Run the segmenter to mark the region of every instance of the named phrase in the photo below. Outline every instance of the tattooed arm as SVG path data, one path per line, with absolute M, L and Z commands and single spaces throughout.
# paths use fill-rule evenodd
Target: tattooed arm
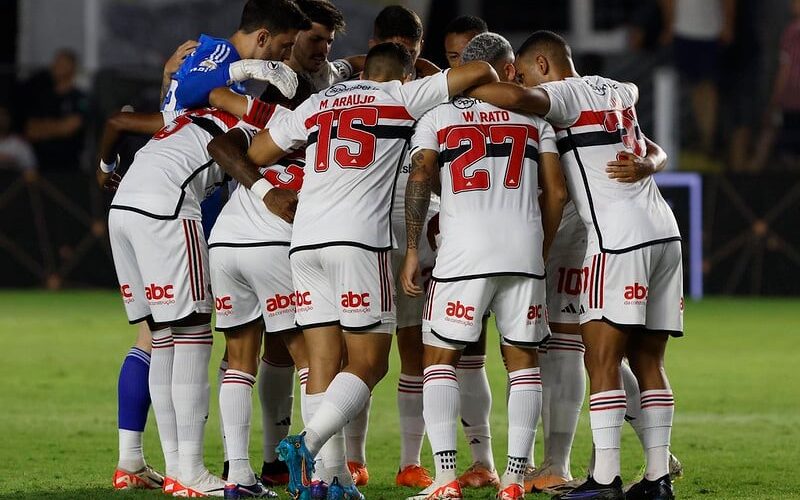
M 418 245 L 426 220 L 433 185 L 437 172 L 438 152 L 430 149 L 419 149 L 412 156 L 411 170 L 405 192 L 405 206 L 407 237 L 407 248 L 403 267 L 401 271 L 400 281 L 404 291 L 408 296 L 415 297 L 421 295 L 423 291 L 419 278 L 420 274 L 418 252 Z

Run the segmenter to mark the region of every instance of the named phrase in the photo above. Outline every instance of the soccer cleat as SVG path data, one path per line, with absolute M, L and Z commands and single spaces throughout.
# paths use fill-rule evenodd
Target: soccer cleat
M 220 478 L 212 474 L 206 469 L 196 480 L 189 482 L 180 482 L 176 481 L 173 493 L 173 497 L 186 497 L 190 498 L 201 497 L 224 497 L 225 482 Z
M 342 486 L 339 482 L 338 477 L 334 477 L 331 484 L 328 487 L 326 500 L 364 500 L 365 498 L 357 489 L 356 485 Z
M 523 500 L 525 491 L 522 485 L 518 484 L 512 484 L 498 491 L 496 498 L 498 500 Z
M 314 458 L 306 447 L 304 441 L 304 434 L 288 436 L 281 441 L 276 449 L 278 455 L 280 460 L 286 463 L 289 473 L 289 481 L 287 485 L 287 491 L 293 499 L 301 499 L 306 492 L 305 498 L 310 498 L 307 490 L 311 484 L 311 475 L 314 471 Z
M 417 494 L 407 498 L 406 500 L 462 500 L 463 496 L 461 488 L 461 485 L 457 479 L 446 483 L 438 484 L 435 482 L 428 487 Z
M 582 484 L 586 480 L 582 479 L 573 479 L 562 484 L 553 486 L 545 489 L 541 492 L 552 495 L 562 494 L 570 491 L 576 488 Z
M 164 477 L 146 464 L 143 468 L 135 472 L 131 472 L 118 468 L 115 471 L 113 479 L 113 487 L 118 490 L 137 489 L 161 489 L 164 483 Z
M 625 493 L 625 500 L 673 500 L 675 498 L 669 473 L 653 481 L 647 480 L 646 478 L 635 484 Z
M 162 492 L 167 495 L 172 496 L 176 488 L 178 489 L 182 488 L 179 482 L 175 479 L 165 475 L 164 480 L 162 487 Z
M 257 479 L 253 485 L 246 486 L 238 484 L 226 484 L 224 490 L 224 498 L 229 499 L 252 498 L 278 498 L 277 493 L 270 489 L 264 487 L 264 485 Z
M 369 478 L 369 473 L 365 464 L 360 464 L 362 463 L 352 461 L 348 461 L 347 466 L 352 476 L 354 482 L 356 486 L 362 486 L 367 485 Z
M 225 460 L 223 464 L 223 470 L 220 477 L 223 481 L 227 481 L 229 470 L 229 461 Z
M 669 477 L 672 482 L 679 478 L 683 477 L 684 469 L 682 464 L 677 457 L 670 453 L 669 462 Z
M 432 484 L 433 480 L 427 470 L 419 465 L 409 465 L 397 472 L 396 481 L 396 485 L 400 486 L 418 488 L 426 488 Z
M 610 484 L 606 485 L 599 484 L 590 476 L 584 483 L 568 492 L 553 497 L 553 500 L 625 500 L 625 496 L 622 490 L 622 483 L 621 479 L 618 475 Z
M 328 495 L 328 485 L 324 481 L 318 480 L 313 480 L 308 489 L 309 494 L 309 498 L 313 500 L 326 500 Z
M 458 479 L 458 480 L 462 487 L 480 488 L 490 486 L 498 489 L 500 482 L 499 477 L 496 470 L 489 470 L 486 466 L 479 462 L 474 462 Z
M 539 492 L 555 488 L 572 480 L 572 477 L 564 477 L 557 474 L 553 474 L 549 466 L 546 466 L 539 469 L 529 477 L 525 477 L 525 492 Z
M 289 481 L 289 472 L 285 463 L 279 460 L 275 460 L 274 462 L 263 462 L 260 479 L 265 486 L 272 487 L 286 485 Z

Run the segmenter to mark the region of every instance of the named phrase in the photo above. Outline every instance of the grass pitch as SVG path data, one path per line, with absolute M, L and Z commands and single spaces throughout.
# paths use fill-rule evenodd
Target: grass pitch
M 157 492 L 116 493 L 111 490 L 111 478 L 116 462 L 116 380 L 121 361 L 135 337 L 135 328 L 127 325 L 118 295 L 110 292 L 64 292 L 60 293 L 0 291 L 0 498 L 161 498 Z M 675 484 L 678 498 L 771 499 L 800 498 L 800 374 L 800 322 L 797 318 L 800 301 L 711 299 L 687 304 L 685 338 L 672 341 L 668 353 L 668 368 L 676 399 L 676 418 L 672 449 L 685 465 L 686 477 Z M 362 490 L 369 500 L 398 500 L 413 492 L 393 486 L 399 452 L 395 389 L 398 366 L 395 352 L 390 373 L 375 391 L 368 444 L 369 485 Z M 500 469 L 504 468 L 506 439 L 504 410 L 505 376 L 497 351 L 490 349 L 488 366 L 495 397 L 492 417 L 495 456 Z M 220 472 L 222 458 L 218 428 L 218 408 L 213 395 L 206 437 L 206 462 L 212 471 Z M 632 481 L 643 459 L 634 433 L 627 428 L 624 433 L 622 459 L 624 481 Z M 572 457 L 574 476 L 583 475 L 591 446 L 588 416 L 581 419 Z M 145 452 L 149 462 L 159 469 L 164 468 L 152 414 L 146 431 Z M 254 465 L 260 465 L 260 417 L 255 416 L 251 452 Z M 465 494 L 470 500 L 495 498 L 490 490 L 471 490 Z M 216 340 L 211 372 L 213 381 L 224 341 Z M 468 465 L 468 449 L 462 439 L 460 459 L 461 470 Z M 423 451 L 423 463 L 430 467 L 432 461 L 427 443 Z

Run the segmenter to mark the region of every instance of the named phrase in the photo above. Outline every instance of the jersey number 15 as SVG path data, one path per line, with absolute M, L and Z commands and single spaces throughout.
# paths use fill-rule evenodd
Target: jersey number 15
M 341 110 L 338 119 L 338 125 L 335 131 L 333 127 L 336 111 L 332 110 L 317 115 L 316 120 L 318 127 L 318 139 L 315 172 L 324 172 L 329 169 L 331 158 L 331 138 L 335 138 L 357 144 L 357 148 L 353 149 L 348 145 L 336 147 L 333 152 L 333 159 L 341 168 L 352 169 L 364 169 L 374 162 L 376 154 L 376 138 L 374 134 L 355 127 L 355 123 L 359 121 L 362 126 L 371 127 L 376 126 L 378 122 L 378 109 L 369 107 L 360 107 Z

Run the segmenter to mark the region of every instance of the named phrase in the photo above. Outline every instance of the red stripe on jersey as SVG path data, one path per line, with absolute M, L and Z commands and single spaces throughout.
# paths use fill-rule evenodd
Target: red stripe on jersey
M 311 116 L 305 120 L 305 128 L 310 129 L 316 125 L 318 115 L 328 112 L 333 111 L 334 115 L 332 119 L 336 120 L 341 112 L 349 109 L 362 108 L 374 108 L 378 110 L 378 119 L 384 119 L 405 120 L 414 121 L 414 119 L 408 112 L 404 106 L 372 104 L 372 105 L 355 106 L 348 108 L 341 108 L 330 110 L 323 110 Z
M 466 127 L 473 127 L 479 129 L 485 137 L 490 137 L 490 133 L 489 128 L 493 126 L 503 126 L 524 127 L 528 129 L 528 138 L 535 140 L 538 146 L 539 138 L 539 130 L 534 126 L 529 124 L 505 122 L 499 122 L 501 123 L 487 124 L 462 124 L 446 127 L 437 131 L 437 137 L 439 144 L 444 144 L 448 135 L 452 129 L 462 129 Z
M 229 128 L 234 126 L 240 121 L 237 117 L 225 111 L 215 108 L 211 110 L 211 115 L 220 120 Z
M 604 308 L 604 281 L 605 275 L 606 257 L 606 253 L 602 253 L 602 261 L 600 275 L 600 288 L 599 292 L 600 296 L 599 301 L 599 308 Z
M 243 117 L 243 120 L 247 123 L 260 128 L 265 128 L 267 123 L 273 115 L 275 110 L 276 105 L 264 102 L 259 99 L 254 99 L 253 103 L 250 109 Z

